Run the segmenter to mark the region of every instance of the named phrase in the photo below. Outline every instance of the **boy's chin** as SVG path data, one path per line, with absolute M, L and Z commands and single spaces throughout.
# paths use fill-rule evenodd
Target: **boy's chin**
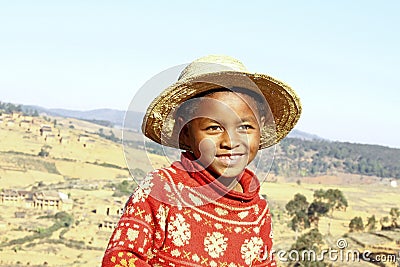
M 214 177 L 218 179 L 231 179 L 235 180 L 239 178 L 242 174 L 244 171 L 244 169 L 241 169 L 237 170 L 225 170 L 224 172 L 220 172 L 216 173 L 214 171 Z

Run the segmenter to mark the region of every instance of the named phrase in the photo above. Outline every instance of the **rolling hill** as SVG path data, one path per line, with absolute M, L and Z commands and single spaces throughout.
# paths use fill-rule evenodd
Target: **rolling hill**
M 380 178 L 400 178 L 400 149 L 391 148 L 377 145 L 373 145 L 344 142 L 332 142 L 321 137 L 295 129 L 277 146 L 274 157 L 274 163 L 271 169 L 275 175 L 300 177 L 309 176 L 326 175 L 338 173 L 345 173 L 379 177 Z M 23 106 L 18 108 L 26 112 L 36 110 L 41 114 L 53 116 L 60 116 L 66 118 L 76 118 L 94 123 L 103 126 L 121 128 L 124 123 L 125 111 L 110 109 L 99 109 L 87 111 L 83 111 L 60 109 L 48 109 L 36 106 Z M 139 130 L 141 125 L 144 114 L 140 112 L 135 112 L 129 115 L 130 121 L 125 123 L 125 127 L 130 129 Z M 154 153 L 162 155 L 162 148 L 157 146 L 157 144 L 153 144 L 152 149 Z M 140 146 L 140 142 L 135 141 L 137 146 Z M 6 107 L 10 108 L 11 103 Z

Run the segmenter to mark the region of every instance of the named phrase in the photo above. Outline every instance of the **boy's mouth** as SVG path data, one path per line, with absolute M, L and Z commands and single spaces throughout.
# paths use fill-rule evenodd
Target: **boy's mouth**
M 216 155 L 215 157 L 221 162 L 225 165 L 234 165 L 241 161 L 244 155 L 244 154 L 239 153 L 241 154 L 224 154 Z

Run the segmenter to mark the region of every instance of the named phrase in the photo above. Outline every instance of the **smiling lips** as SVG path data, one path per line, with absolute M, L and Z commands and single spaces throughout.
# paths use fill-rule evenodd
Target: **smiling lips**
M 222 155 L 217 155 L 215 156 L 219 161 L 225 165 L 234 165 L 240 162 L 244 155 L 245 154 L 220 154 Z

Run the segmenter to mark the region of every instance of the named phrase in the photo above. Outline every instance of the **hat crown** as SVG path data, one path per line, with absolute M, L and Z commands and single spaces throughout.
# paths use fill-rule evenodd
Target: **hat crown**
M 178 80 L 183 80 L 187 79 L 206 74 L 221 72 L 228 71 L 243 72 L 247 72 L 247 70 L 243 63 L 236 59 L 232 57 L 223 55 L 207 55 L 209 56 L 202 57 L 194 61 L 187 66 L 185 68 L 181 73 Z

